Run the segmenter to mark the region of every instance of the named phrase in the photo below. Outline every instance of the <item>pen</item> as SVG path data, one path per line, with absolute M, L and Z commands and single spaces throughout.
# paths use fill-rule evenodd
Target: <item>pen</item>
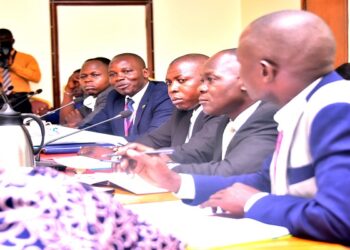
M 159 148 L 161 149 L 157 149 L 147 150 L 143 152 L 142 153 L 150 155 L 159 154 L 164 154 L 169 155 L 173 153 L 174 151 L 174 149 L 170 148 Z M 101 155 L 101 157 L 118 156 L 118 152 L 113 152 L 115 153 Z M 113 161 L 111 162 L 116 162 L 114 161 Z

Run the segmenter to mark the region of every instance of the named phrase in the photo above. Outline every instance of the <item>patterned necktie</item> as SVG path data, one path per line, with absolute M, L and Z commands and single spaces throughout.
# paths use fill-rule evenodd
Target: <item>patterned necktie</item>
M 128 97 L 125 105 L 124 110 L 129 110 L 133 112 L 133 114 L 130 116 L 124 119 L 124 129 L 125 135 L 126 137 L 130 135 L 131 130 L 133 123 L 134 113 L 134 109 L 133 107 L 134 101 L 130 98 Z
M 3 92 L 7 95 L 9 95 L 12 91 L 12 87 L 11 89 L 12 84 L 11 82 L 10 73 L 8 68 L 4 68 L 2 73 L 3 83 Z

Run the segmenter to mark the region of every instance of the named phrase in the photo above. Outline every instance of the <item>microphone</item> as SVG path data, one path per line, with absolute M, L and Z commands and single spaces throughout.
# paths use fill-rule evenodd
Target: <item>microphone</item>
M 12 85 L 10 86 L 5 90 L 3 89 L 3 85 L 1 82 L 0 85 L 1 92 L 0 94 L 5 104 L 6 103 L 10 105 L 10 102 L 7 95 L 6 94 L 7 91 L 11 91 L 14 87 Z
M 74 131 L 74 132 L 63 135 L 48 141 L 44 143 L 42 147 L 39 151 L 35 157 L 35 159 L 37 166 L 43 166 L 55 168 L 60 171 L 64 171 L 66 167 L 56 163 L 54 160 L 41 160 L 40 157 L 40 151 L 47 145 L 52 143 L 56 141 L 73 135 L 99 125 L 110 121 L 116 119 L 129 117 L 132 113 L 133 112 L 129 110 L 125 110 L 123 111 L 122 111 L 117 115 L 113 117 L 94 124 L 79 130 Z
M 62 106 L 61 106 L 58 108 L 48 112 L 47 113 L 40 116 L 39 117 L 41 120 L 44 117 L 54 113 L 70 105 L 81 102 L 85 98 L 81 97 L 78 97 L 76 98 L 70 102 Z M 26 121 L 25 125 L 29 125 L 30 123 L 33 119 L 30 119 Z
M 13 108 L 15 108 L 32 97 L 32 96 L 42 93 L 43 90 L 42 89 L 38 89 L 34 92 L 32 91 L 27 94 L 27 96 L 26 96 L 19 102 L 14 105 Z
M 64 105 L 63 105 L 58 108 L 48 112 L 46 114 L 39 116 L 39 118 L 43 118 L 44 117 L 52 114 L 70 105 L 78 103 L 84 100 L 84 98 L 82 97 L 78 97 L 76 98 L 70 102 Z
M 56 141 L 67 137 L 86 130 L 113 120 L 116 119 L 129 117 L 132 113 L 133 112 L 129 110 L 126 110 L 122 111 L 117 115 L 108 119 L 102 121 L 91 125 L 81 129 L 75 131 L 64 135 L 53 139 L 48 141 L 44 143 L 43 147 Z

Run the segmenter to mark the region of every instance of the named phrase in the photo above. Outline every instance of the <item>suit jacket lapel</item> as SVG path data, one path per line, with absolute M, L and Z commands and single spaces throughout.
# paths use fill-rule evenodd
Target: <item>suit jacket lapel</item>
M 139 104 L 138 108 L 136 112 L 136 116 L 131 130 L 130 134 L 134 134 L 137 130 L 138 125 L 145 110 L 149 101 L 149 99 L 151 96 L 153 86 L 154 85 L 150 82 Z
M 174 131 L 172 131 L 172 145 L 182 145 L 185 140 L 188 133 L 190 122 L 190 120 L 193 112 L 192 110 L 190 111 L 178 111 L 177 118 L 179 120 L 178 124 L 174 129 Z
M 227 117 L 226 117 L 221 120 L 219 125 L 218 126 L 216 135 L 217 137 L 217 141 L 213 155 L 213 160 L 216 161 L 220 161 L 222 158 L 222 139 L 223 133 L 228 122 L 229 122 L 229 118 Z M 230 144 L 232 142 L 231 140 Z
M 112 116 L 114 116 L 118 114 L 122 111 L 124 110 L 125 101 L 125 97 L 123 96 L 118 94 L 118 98 L 116 98 L 112 106 L 110 106 Z M 116 119 L 111 121 L 112 125 L 112 129 L 115 135 L 125 136 L 124 135 L 124 119 Z

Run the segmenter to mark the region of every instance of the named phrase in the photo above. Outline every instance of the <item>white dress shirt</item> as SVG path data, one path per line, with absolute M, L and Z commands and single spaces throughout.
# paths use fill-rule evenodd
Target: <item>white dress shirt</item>
M 194 180 L 192 176 L 193 175 L 185 174 L 180 174 L 181 180 L 181 185 L 179 191 L 175 194 L 178 198 L 185 199 L 193 199 L 195 196 L 195 187 Z M 258 101 L 239 114 L 231 123 L 229 121 L 230 127 L 233 124 L 235 131 L 239 131 L 238 130 L 248 119 L 255 111 L 259 105 L 260 105 L 261 101 Z M 233 140 L 232 139 L 232 136 L 231 136 L 229 141 Z M 226 149 L 229 143 L 225 142 L 227 144 Z M 226 154 L 226 150 L 225 148 L 225 152 Z

